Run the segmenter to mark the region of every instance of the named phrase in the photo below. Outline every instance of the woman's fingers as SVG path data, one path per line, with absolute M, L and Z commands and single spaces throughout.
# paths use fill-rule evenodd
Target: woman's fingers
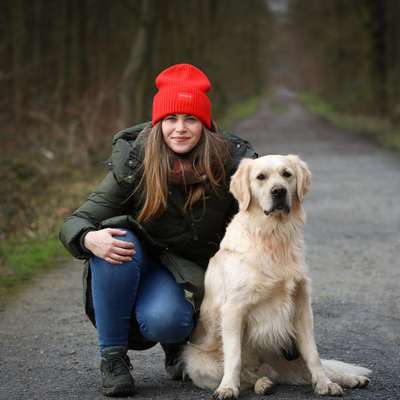
M 111 247 L 106 252 L 104 259 L 108 262 L 115 264 L 120 264 L 128 262 L 132 260 L 132 258 L 136 252 L 134 243 L 116 239 L 114 236 L 122 236 L 126 235 L 126 231 L 122 229 L 114 228 L 107 228 L 106 230 L 109 236 L 107 237 L 111 238 L 111 242 L 106 245 Z
M 115 228 L 107 228 L 108 232 L 113 236 L 122 236 L 126 235 L 126 231 L 121 229 Z
M 105 257 L 104 260 L 112 264 L 123 264 L 121 263 L 123 262 L 117 261 L 109 257 Z
M 116 260 L 116 259 L 110 257 L 106 257 L 105 260 L 111 264 L 117 265 L 121 265 L 125 263 L 124 262 Z
M 135 249 L 135 247 L 134 243 L 130 242 L 127 242 L 116 239 L 115 238 L 112 242 L 112 246 L 115 247 L 123 248 L 128 249 Z
M 125 258 L 124 262 L 131 261 L 132 258 L 136 252 L 134 244 L 130 242 L 126 242 L 118 240 L 114 240 L 113 243 L 113 247 L 111 248 L 111 252 L 117 254 L 115 255 L 125 256 Z
M 128 256 L 132 256 L 136 253 L 135 249 L 127 249 L 119 247 L 112 247 L 111 251 L 119 255 Z
M 128 256 L 123 256 L 118 254 L 114 252 L 113 252 L 107 256 L 109 258 L 119 263 L 123 263 L 128 262 L 132 260 L 132 257 Z

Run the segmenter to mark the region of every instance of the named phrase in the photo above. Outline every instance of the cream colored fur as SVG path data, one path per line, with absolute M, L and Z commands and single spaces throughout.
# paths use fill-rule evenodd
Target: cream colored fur
M 369 369 L 335 361 L 320 360 L 313 334 L 313 320 L 310 297 L 310 283 L 304 258 L 303 228 L 305 216 L 302 204 L 310 185 L 311 174 L 306 164 L 294 155 L 283 156 L 275 155 L 262 157 L 255 160 L 244 159 L 232 178 L 231 191 L 238 201 L 240 209 L 229 225 L 219 250 L 210 261 L 205 278 L 205 296 L 201 307 L 200 318 L 190 342 L 183 352 L 185 372 L 197 386 L 215 390 L 214 397 L 218 399 L 238 398 L 240 388 L 252 386 L 257 394 L 266 394 L 274 383 L 313 384 L 315 393 L 322 395 L 343 395 L 342 386 L 351 388 L 367 386 Z M 296 361 L 287 361 L 281 354 L 280 348 L 289 346 L 293 337 L 296 342 L 301 355 Z M 274 194 L 278 189 L 285 194 L 274 200 Z

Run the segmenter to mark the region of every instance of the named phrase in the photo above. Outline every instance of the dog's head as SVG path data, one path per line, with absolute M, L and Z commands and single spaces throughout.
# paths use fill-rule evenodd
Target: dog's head
M 305 193 L 309 190 L 311 179 L 311 174 L 305 162 L 295 155 L 269 155 L 254 159 L 243 159 L 240 164 L 236 172 L 232 177 L 230 186 L 230 190 L 239 203 L 240 210 L 245 211 L 251 207 L 255 206 L 263 210 L 266 215 L 289 214 L 294 205 L 303 203 Z

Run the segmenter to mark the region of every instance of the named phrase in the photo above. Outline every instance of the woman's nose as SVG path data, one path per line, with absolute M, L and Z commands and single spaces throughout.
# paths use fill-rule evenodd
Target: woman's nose
M 185 121 L 183 119 L 179 119 L 177 120 L 176 131 L 185 131 L 186 129 Z

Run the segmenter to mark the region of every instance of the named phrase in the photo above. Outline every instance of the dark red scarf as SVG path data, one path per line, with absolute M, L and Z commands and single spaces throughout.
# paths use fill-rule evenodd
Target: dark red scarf
M 181 185 L 185 186 L 202 183 L 204 184 L 208 179 L 206 172 L 195 167 L 192 160 L 183 158 L 174 158 L 172 162 L 171 171 L 170 178 L 169 176 L 170 182 L 174 185 Z

